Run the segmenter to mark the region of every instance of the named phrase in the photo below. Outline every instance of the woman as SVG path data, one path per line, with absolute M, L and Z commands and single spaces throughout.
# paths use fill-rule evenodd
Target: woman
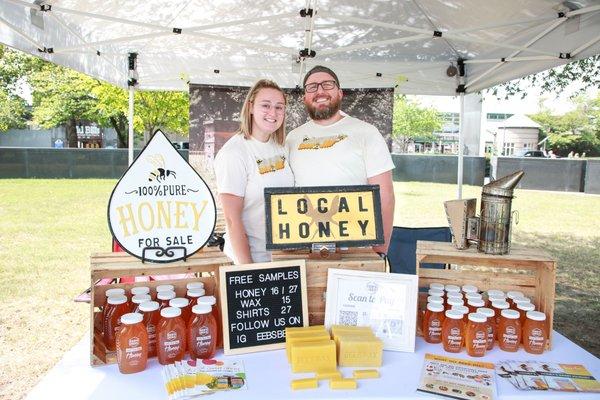
M 284 94 L 277 84 L 268 80 L 260 80 L 250 90 L 241 109 L 241 122 L 239 132 L 230 139 L 217 154 L 214 164 L 218 191 L 226 222 L 226 230 L 224 252 L 238 264 L 242 264 L 271 261 L 271 254 L 266 249 L 265 226 L 264 187 L 277 187 L 294 186 L 293 174 L 286 160 L 283 146 L 285 137 L 285 113 L 286 99 Z

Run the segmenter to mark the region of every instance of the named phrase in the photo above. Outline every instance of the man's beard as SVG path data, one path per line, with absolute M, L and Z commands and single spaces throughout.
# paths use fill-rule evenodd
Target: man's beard
M 335 102 L 332 98 L 330 105 L 327 107 L 318 109 L 317 107 L 312 106 L 312 104 L 306 104 L 307 111 L 309 115 L 312 120 L 325 120 L 329 119 L 335 115 L 339 111 L 341 103 L 341 99 L 339 98 Z

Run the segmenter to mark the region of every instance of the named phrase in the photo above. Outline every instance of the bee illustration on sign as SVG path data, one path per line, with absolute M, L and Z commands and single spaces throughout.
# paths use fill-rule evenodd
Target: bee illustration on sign
M 332 217 L 337 213 L 339 205 L 339 195 L 335 196 L 332 201 L 331 206 L 327 212 L 321 212 L 318 208 L 314 206 L 309 196 L 305 195 L 303 198 L 307 201 L 307 210 L 306 215 L 310 217 L 311 221 L 310 220 L 309 226 L 319 226 L 319 224 L 331 223 L 337 226 L 339 225 L 338 222 L 332 220 Z M 316 229 L 313 235 L 312 234 L 311 240 L 320 232 Z M 328 236 L 330 233 L 332 237 L 335 238 L 332 232 L 327 232 Z
M 172 177 L 176 179 L 176 172 L 172 170 L 165 168 L 165 164 L 163 156 L 160 154 L 156 154 L 146 157 L 146 160 L 156 168 L 150 172 L 147 180 L 151 182 L 155 180 L 158 182 L 164 181 L 168 177 Z

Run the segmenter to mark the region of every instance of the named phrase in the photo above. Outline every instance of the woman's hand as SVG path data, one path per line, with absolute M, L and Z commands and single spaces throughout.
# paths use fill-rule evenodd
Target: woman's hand
M 219 196 L 224 214 L 228 233 L 228 238 L 231 242 L 237 264 L 244 264 L 253 263 L 248 240 L 242 220 L 242 213 L 244 205 L 244 198 L 232 194 L 222 193 Z

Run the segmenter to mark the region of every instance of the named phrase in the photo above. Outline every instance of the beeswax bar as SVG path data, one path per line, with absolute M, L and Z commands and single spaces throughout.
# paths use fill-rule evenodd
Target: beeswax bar
M 318 386 L 318 380 L 315 378 L 308 378 L 304 379 L 300 379 L 292 380 L 291 383 L 291 388 L 294 390 L 306 389 L 310 389 L 317 388 Z
M 355 389 L 357 388 L 357 384 L 356 380 L 352 379 L 334 379 L 330 380 L 330 389 Z
M 336 370 L 336 347 L 333 340 L 323 340 L 312 342 L 302 342 L 295 344 L 291 347 L 291 353 L 290 358 L 291 360 L 292 372 L 296 373 L 303 372 L 327 372 Z
M 330 371 L 328 372 L 320 372 L 316 374 L 316 379 L 320 380 L 329 379 L 341 379 L 342 375 L 340 371 Z
M 333 337 L 333 338 L 336 344 L 336 349 L 339 360 L 340 348 L 340 343 L 342 339 L 345 339 L 364 338 L 368 339 L 373 338 L 377 338 L 371 333 L 340 333 Z
M 329 335 L 326 331 L 320 332 L 317 331 L 313 332 L 309 332 L 309 334 L 304 334 L 296 333 L 286 338 L 286 354 L 289 362 L 291 358 L 291 349 L 294 344 L 304 342 L 312 342 L 326 340 L 330 339 Z
M 352 333 L 358 333 L 369 334 L 373 335 L 371 327 L 365 326 L 356 326 L 336 325 L 331 325 L 331 335 L 334 337 L 340 334 L 347 333 L 345 334 Z
M 370 369 L 368 370 L 354 370 L 353 373 L 353 378 L 356 379 L 375 379 L 380 377 L 378 370 Z
M 340 337 L 340 350 L 338 356 L 338 362 L 339 366 L 350 367 L 377 367 L 381 366 L 382 360 L 382 356 L 383 344 L 381 340 L 377 338 L 355 337 Z

